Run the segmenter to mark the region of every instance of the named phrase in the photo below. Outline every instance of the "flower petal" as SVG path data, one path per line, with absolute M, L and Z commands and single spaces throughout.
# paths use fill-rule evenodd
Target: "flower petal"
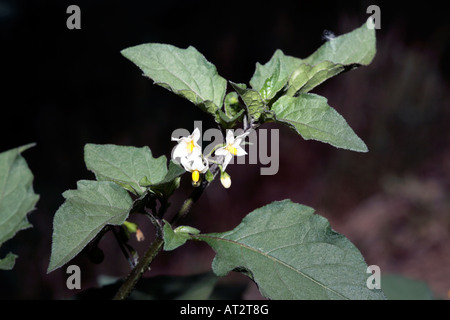
M 222 165 L 222 171 L 225 171 L 227 166 L 231 160 L 233 156 L 232 157 L 231 153 L 227 153 L 229 154 L 225 155 L 225 157 L 224 161 Z
M 242 142 L 243 139 L 248 135 L 249 135 L 250 132 L 245 132 L 247 133 L 244 133 L 236 137 L 233 145 L 235 147 L 239 146 Z
M 237 148 L 236 146 L 236 156 L 242 156 L 247 154 L 247 153 L 242 147 L 238 146 Z
M 192 171 L 191 161 L 186 157 L 182 157 L 180 160 L 180 162 L 185 170 L 188 171 Z
M 207 159 L 203 159 L 206 161 L 202 164 L 204 165 L 203 169 L 199 170 L 201 173 L 205 173 L 209 168 L 209 163 Z
M 226 155 L 230 152 L 225 148 L 227 147 L 221 147 L 217 149 L 216 149 L 214 153 L 216 154 L 214 155 Z
M 200 138 L 200 132 L 198 128 L 199 127 L 196 127 L 190 137 L 191 137 L 195 144 L 196 142 L 197 144 L 197 142 Z
M 192 163 L 190 167 L 191 170 L 196 170 L 202 173 L 206 172 L 207 168 L 208 170 L 209 165 L 208 161 L 200 156 L 198 157 L 192 158 Z
M 229 144 L 233 144 L 235 139 L 234 140 L 234 135 L 232 131 L 233 130 L 228 130 L 227 132 L 226 139 L 226 143 Z
M 246 132 L 244 132 L 244 133 L 236 137 L 237 138 L 243 138 L 250 134 L 250 131 Z
M 174 147 L 173 151 L 172 156 L 173 159 L 180 158 L 182 158 L 188 155 L 186 143 L 182 142 L 178 143 L 178 145 Z
M 191 153 L 190 152 L 189 157 L 196 157 L 201 156 L 202 153 L 201 150 L 200 146 L 194 144 L 194 146 Z

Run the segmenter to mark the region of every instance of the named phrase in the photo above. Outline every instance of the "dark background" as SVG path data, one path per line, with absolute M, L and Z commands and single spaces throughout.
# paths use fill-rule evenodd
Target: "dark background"
M 13 271 L 0 271 L 0 299 L 68 299 L 76 293 L 66 289 L 65 267 L 46 275 L 51 246 L 52 218 L 63 201 L 61 193 L 68 189 L 74 189 L 78 180 L 95 178 L 86 170 L 83 160 L 83 148 L 86 143 L 108 143 L 136 146 L 149 145 L 154 156 L 169 155 L 174 143 L 169 140 L 173 130 L 184 127 L 192 132 L 194 120 L 203 120 L 203 130 L 213 126 L 208 116 L 190 103 L 158 86 L 142 76 L 140 70 L 119 54 L 123 48 L 147 42 L 167 43 L 183 48 L 192 45 L 217 67 L 219 74 L 229 80 L 248 83 L 257 62 L 266 63 L 278 47 L 289 55 L 305 58 L 321 45 L 324 29 L 339 35 L 361 26 L 369 16 L 365 8 L 375 3 L 381 8 L 381 29 L 377 31 L 377 54 L 371 65 L 333 78 L 313 91 L 325 96 L 369 147 L 369 153 L 357 153 L 339 149 L 314 141 L 306 141 L 282 125 L 263 126 L 280 129 L 280 170 L 275 176 L 260 176 L 259 165 L 234 165 L 229 168 L 233 183 L 227 191 L 215 180 L 184 222 L 206 232 L 224 231 L 234 228 L 247 213 L 272 201 L 286 199 L 314 207 L 318 213 L 328 218 L 333 228 L 348 237 L 360 249 L 368 264 L 378 264 L 383 272 L 402 274 L 428 283 L 438 297 L 448 299 L 450 287 L 450 209 L 449 82 L 450 72 L 449 55 L 450 23 L 445 9 L 433 3 L 373 1 L 346 2 L 280 1 L 268 5 L 260 2 L 144 1 L 36 1 L 0 0 L 1 79 L 0 152 L 34 141 L 37 146 L 25 152 L 24 156 L 35 176 L 34 187 L 40 198 L 36 209 L 28 217 L 34 228 L 21 231 L 0 250 L 0 257 L 10 250 L 19 255 Z M 160 254 L 146 275 L 186 275 L 209 271 L 213 251 L 201 243 L 189 243 L 176 251 Z M 82 289 L 94 286 L 99 275 L 123 278 L 130 270 L 113 238 L 106 236 L 100 244 L 106 255 L 103 264 L 95 265 L 82 255 L 72 260 L 82 268 Z M 66 9 L 71 3 L 81 7 L 81 30 L 68 30 Z M 244 276 L 231 275 L 221 281 L 248 285 L 243 298 L 259 298 L 256 288 Z M 192 188 L 186 177 L 173 199 L 170 214 L 174 213 Z M 144 243 L 134 243 L 141 253 L 152 237 L 152 230 L 144 219 L 142 227 L 147 237 Z

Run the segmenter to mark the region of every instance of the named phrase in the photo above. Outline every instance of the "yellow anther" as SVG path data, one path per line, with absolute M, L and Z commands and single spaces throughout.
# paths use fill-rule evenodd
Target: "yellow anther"
M 231 154 L 236 156 L 237 154 L 237 148 L 236 148 L 231 145 L 227 145 L 226 149 L 231 153 Z
M 187 149 L 188 153 L 192 153 L 192 152 L 194 148 L 194 143 L 192 139 L 187 145 Z
M 192 173 L 192 180 L 195 184 L 196 183 L 199 181 L 200 175 L 198 170 L 194 170 Z

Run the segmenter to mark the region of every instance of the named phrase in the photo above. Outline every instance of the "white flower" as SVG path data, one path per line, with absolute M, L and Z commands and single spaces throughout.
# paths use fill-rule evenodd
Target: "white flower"
M 233 132 L 229 129 L 226 136 L 226 144 L 224 147 L 218 148 L 215 152 L 216 155 L 222 155 L 225 157 L 222 166 L 222 171 L 224 171 L 231 160 L 233 156 L 242 156 L 248 154 L 240 145 L 242 141 L 249 133 L 249 132 L 243 134 L 236 137 L 235 138 Z
M 186 137 L 176 138 L 172 137 L 172 141 L 177 141 L 178 143 L 174 148 L 172 154 L 172 159 L 176 160 L 178 158 L 182 159 L 186 157 L 194 157 L 201 156 L 201 148 L 197 142 L 200 137 L 200 132 L 198 128 L 195 128 L 192 134 Z
M 199 182 L 200 178 L 200 173 L 204 173 L 208 170 L 209 166 L 208 160 L 199 155 L 200 156 L 196 156 L 186 157 L 181 158 L 181 163 L 185 170 L 191 172 L 192 174 L 192 181 L 195 186 L 197 186 Z

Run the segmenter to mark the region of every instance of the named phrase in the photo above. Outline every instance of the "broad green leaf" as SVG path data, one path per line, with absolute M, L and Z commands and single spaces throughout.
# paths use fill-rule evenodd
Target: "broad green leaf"
M 186 172 L 181 166 L 170 160 L 168 172 L 167 173 L 163 180 L 155 184 L 149 185 L 150 189 L 154 192 L 158 192 L 162 195 L 167 198 L 174 193 L 175 190 L 180 186 L 181 176 L 183 174 Z
M 164 243 L 164 250 L 169 251 L 173 250 L 184 244 L 188 240 L 190 239 L 191 235 L 195 235 L 201 232 L 197 229 L 189 226 L 180 226 L 173 230 L 170 224 L 166 221 L 164 221 L 163 231 Z
M 276 115 L 277 121 L 286 124 L 292 128 L 306 140 L 311 139 L 327 143 L 336 147 L 361 152 L 367 152 L 368 150 L 365 144 L 353 131 L 342 116 L 334 109 L 328 105 L 326 98 L 315 94 L 305 93 L 295 97 L 283 96 L 273 104 L 272 110 Z
M 250 84 L 254 90 L 261 92 L 265 100 L 269 100 L 276 95 L 276 93 L 284 87 L 293 71 L 301 64 L 301 59 L 285 55 L 282 51 L 278 49 L 267 63 L 264 66 L 257 62 L 255 72 L 250 81 Z
M 16 233 L 32 226 L 28 221 L 27 214 L 33 210 L 39 198 L 34 192 L 32 184 L 33 182 L 33 175 L 21 153 L 35 145 L 29 144 L 0 153 L 0 247 L 5 242 L 14 237 Z M 13 269 L 15 256 L 10 253 L 4 258 L 0 259 L 0 269 Z
M 303 64 L 293 72 L 289 80 L 289 88 L 287 94 L 292 96 L 296 93 L 306 93 L 326 80 L 344 71 L 347 71 L 361 66 L 370 64 L 374 57 L 376 52 L 376 46 L 375 29 L 369 29 L 365 22 L 361 27 L 338 37 L 330 39 L 311 55 L 302 61 L 307 67 Z
M 370 64 L 374 57 L 376 52 L 376 43 L 375 28 L 372 29 L 368 28 L 366 22 L 362 26 L 350 32 L 331 39 L 326 42 L 312 54 L 302 61 L 313 66 L 325 60 L 338 64 L 356 67 L 359 65 L 366 65 Z
M 341 64 L 335 64 L 329 61 L 324 61 L 319 63 L 313 67 L 308 64 L 303 64 L 293 72 L 289 80 L 286 95 L 290 96 L 294 96 L 295 94 L 306 93 L 326 80 L 342 72 L 346 68 Z
M 287 84 L 287 94 L 291 96 L 300 93 L 305 93 L 309 91 L 326 80 L 344 71 L 350 70 L 360 66 L 370 64 L 374 57 L 376 52 L 376 45 L 375 30 L 367 28 L 366 22 L 360 27 L 343 35 L 330 39 L 312 54 L 304 59 L 297 58 L 290 56 L 284 54 L 281 50 L 277 50 L 271 59 L 264 65 L 257 63 L 255 72 L 250 82 L 253 88 L 262 92 L 268 91 L 266 87 L 273 88 L 271 93 L 267 98 L 273 98 L 275 94 Z M 262 93 L 263 98 L 266 99 L 266 93 Z
M 259 92 L 252 89 L 248 89 L 245 84 L 240 84 L 234 83 L 230 81 L 231 86 L 235 89 L 238 94 L 242 99 L 247 109 L 248 114 L 257 121 L 263 112 L 267 109 L 265 104 Z
M 108 144 L 104 145 L 92 144 L 85 144 L 85 162 L 88 169 L 95 173 L 97 180 L 104 181 L 102 180 L 112 181 L 120 185 L 127 190 L 140 195 L 147 189 L 139 184 L 145 176 L 147 184 L 157 184 L 161 182 L 165 179 L 167 172 L 167 161 L 165 156 L 161 156 L 157 158 L 153 158 L 151 151 L 148 147 L 144 147 L 140 148 L 128 146 L 121 146 Z
M 151 184 L 152 185 L 158 185 L 165 184 L 171 182 L 186 172 L 185 169 L 171 160 L 170 160 L 168 169 L 163 179 L 155 183 Z
M 193 47 L 191 46 L 186 49 L 181 49 L 171 45 L 155 43 L 149 43 L 128 48 L 121 51 L 123 55 L 134 63 L 143 71 L 145 75 L 154 80 L 156 84 L 160 85 L 169 90 L 187 99 L 192 102 L 203 110 L 214 115 L 222 105 L 226 89 L 226 80 L 218 75 L 216 68 L 212 63 L 208 62 L 204 56 Z
M 277 64 L 275 69 L 271 76 L 265 81 L 263 86 L 259 91 L 263 99 L 267 102 L 274 98 L 277 93 L 285 86 L 286 81 L 286 77 L 281 76 L 281 80 L 280 78 L 281 64 L 280 60 L 277 60 Z
M 193 239 L 205 241 L 217 252 L 212 265 L 214 273 L 221 277 L 233 270 L 244 272 L 257 284 L 262 295 L 271 299 L 384 299 L 382 290 L 371 290 L 366 286 L 367 276 L 367 266 L 359 250 L 347 239 L 333 230 L 325 218 L 315 214 L 312 208 L 294 203 L 289 200 L 285 200 L 267 205 L 248 214 L 236 228 L 228 232 L 194 235 Z
M 430 300 L 434 299 L 433 293 L 425 282 L 413 279 L 400 275 L 391 274 L 381 275 L 381 287 L 387 298 L 391 300 Z
M 153 183 L 145 176 L 141 179 L 139 183 L 141 187 L 148 187 L 154 192 L 164 196 L 167 198 L 179 187 L 181 177 L 180 176 L 186 172 L 185 169 L 171 160 L 170 160 L 168 169 L 166 174 L 163 179 L 157 182 L 158 183 Z
M 54 216 L 53 225 L 52 248 L 50 262 L 48 268 L 48 273 L 60 267 L 69 261 L 74 257 L 107 225 L 122 225 L 127 218 L 132 204 L 132 200 L 128 192 L 113 182 L 107 181 L 94 181 L 82 180 L 77 182 L 77 190 L 69 190 L 63 193 L 65 201 L 59 208 Z

